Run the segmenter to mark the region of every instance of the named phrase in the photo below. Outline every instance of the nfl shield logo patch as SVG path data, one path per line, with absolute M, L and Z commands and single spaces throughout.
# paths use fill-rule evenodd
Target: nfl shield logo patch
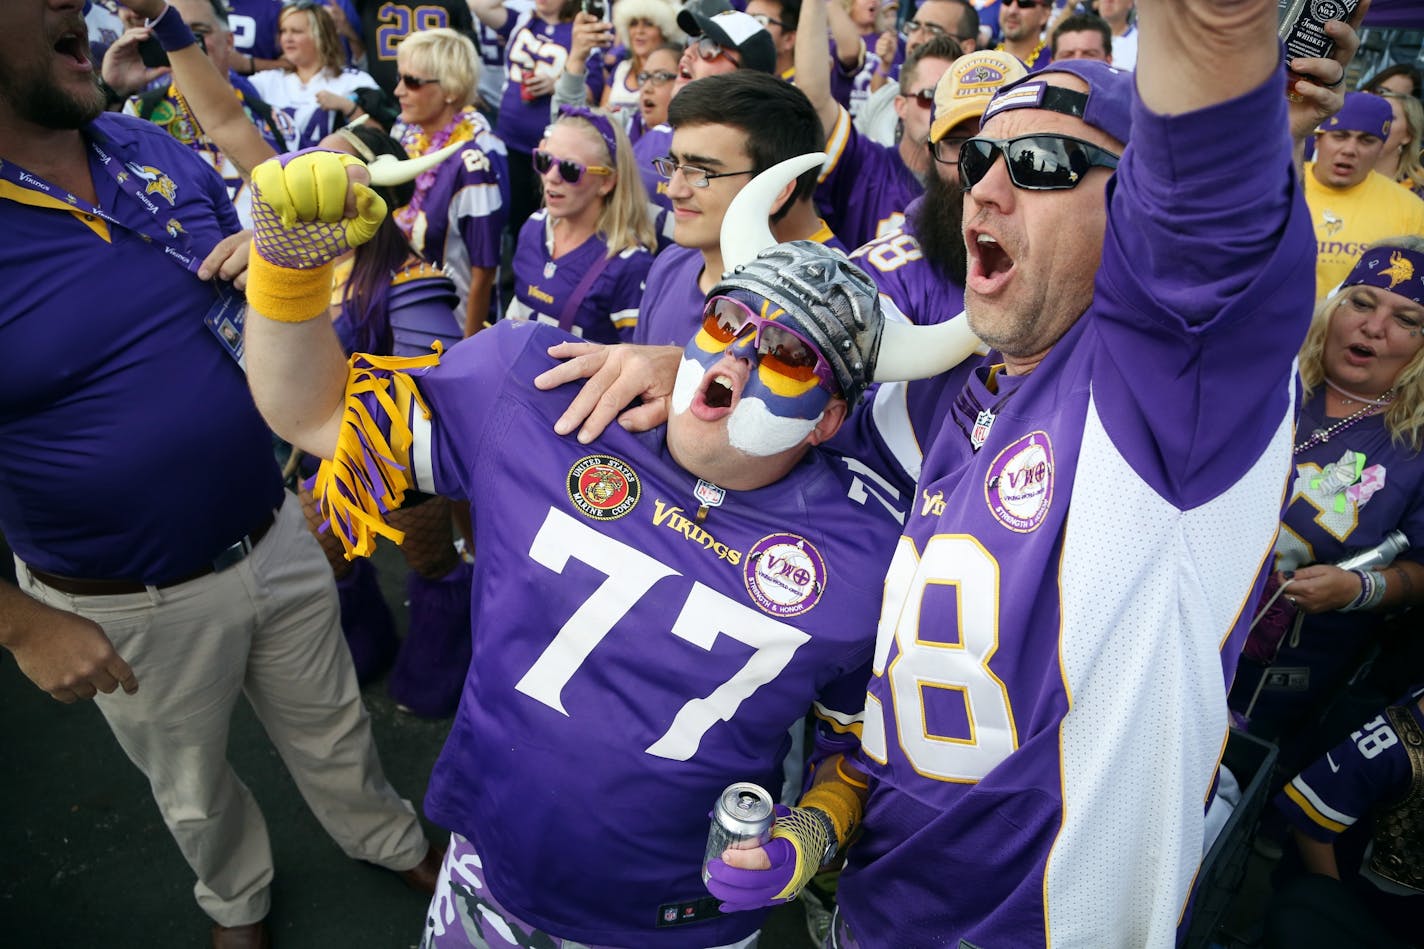
M 995 416 L 992 411 L 984 410 L 978 413 L 970 437 L 972 449 L 978 451 L 987 440 L 995 420 Z
M 699 478 L 694 489 L 694 498 L 702 505 L 709 507 L 717 507 L 722 505 L 726 495 L 725 489 Z

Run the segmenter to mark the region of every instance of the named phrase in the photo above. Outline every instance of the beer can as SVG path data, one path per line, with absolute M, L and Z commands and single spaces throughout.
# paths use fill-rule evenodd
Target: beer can
M 720 795 L 713 809 L 711 824 L 703 862 L 702 877 L 704 884 L 709 878 L 707 865 L 710 860 L 720 857 L 726 849 L 751 849 L 769 843 L 773 818 L 773 798 L 766 790 L 753 783 L 741 782 L 728 786 Z

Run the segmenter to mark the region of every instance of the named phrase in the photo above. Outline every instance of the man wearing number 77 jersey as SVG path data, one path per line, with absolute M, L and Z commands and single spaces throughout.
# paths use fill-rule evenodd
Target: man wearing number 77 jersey
M 777 790 L 790 727 L 815 707 L 823 756 L 853 745 L 868 674 L 881 581 L 903 519 L 901 499 L 861 464 L 817 451 L 870 381 L 940 371 L 900 334 L 923 329 L 882 325 L 875 286 L 842 257 L 807 241 L 774 246 L 766 224 L 773 197 L 824 156 L 805 156 L 774 166 L 743 189 L 727 218 L 759 229 L 723 242 L 742 251 L 707 300 L 704 324 L 686 348 L 669 424 L 643 436 L 615 429 L 587 446 L 551 431 L 569 396 L 535 389 L 533 378 L 556 363 L 546 350 L 570 336 L 540 324 L 500 323 L 443 354 L 404 362 L 356 355 L 349 370 L 322 311 L 330 293 L 322 262 L 380 218 L 366 189 L 356 185 L 357 217 L 341 220 L 348 157 L 308 153 L 270 162 L 253 174 L 257 261 L 249 276 L 248 374 L 259 406 L 276 431 L 304 449 L 331 459 L 317 480 L 335 529 L 357 555 L 369 553 L 380 516 L 409 487 L 470 500 L 481 551 L 474 593 L 473 656 L 456 722 L 431 778 L 425 812 L 455 833 L 425 931 L 425 946 L 528 946 L 717 947 L 754 942 L 763 913 L 724 914 L 699 877 L 710 809 L 725 785 L 747 779 Z M 803 861 L 813 870 L 826 855 L 837 807 L 818 822 L 818 848 Z M 965 356 L 975 344 L 959 324 L 943 324 L 941 342 L 958 338 Z M 749 261 L 745 248 L 768 247 Z

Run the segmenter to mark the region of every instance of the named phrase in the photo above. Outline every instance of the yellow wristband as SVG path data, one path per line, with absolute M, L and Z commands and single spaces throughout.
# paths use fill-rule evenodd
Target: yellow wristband
M 250 309 L 264 317 L 277 321 L 295 323 L 308 321 L 324 313 L 330 305 L 335 264 L 331 262 L 316 268 L 298 270 L 281 267 L 262 258 L 254 246 L 250 253 L 246 296 Z
M 804 794 L 797 806 L 804 808 L 817 808 L 829 817 L 835 829 L 838 844 L 845 845 L 851 832 L 860 821 L 863 813 L 863 807 L 859 797 L 851 787 L 834 780 L 827 780 L 816 784 Z

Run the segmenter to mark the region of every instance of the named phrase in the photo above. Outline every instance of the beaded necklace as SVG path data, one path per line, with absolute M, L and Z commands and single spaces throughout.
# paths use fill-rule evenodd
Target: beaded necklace
M 1031 69 L 1048 43 L 1048 39 L 1042 38 L 1033 49 L 1028 58 L 1022 62 Z M 996 51 L 1007 52 L 1006 43 L 1002 40 L 995 48 Z
M 1394 393 L 1391 389 L 1380 400 L 1368 403 L 1352 414 L 1339 420 L 1325 428 L 1317 428 L 1305 441 L 1295 444 L 1294 453 L 1298 454 L 1317 445 L 1328 443 L 1333 436 L 1353 425 L 1361 419 L 1378 413 L 1388 406 L 1394 399 Z
M 455 114 L 447 125 L 429 136 L 424 129 L 414 125 L 407 127 L 401 137 L 401 143 L 410 157 L 414 158 L 440 149 L 451 143 L 469 141 L 475 138 L 478 127 L 485 122 L 474 108 L 466 107 Z M 401 228 L 409 236 L 422 210 L 427 193 L 438 176 L 440 165 L 419 175 L 416 180 L 413 199 L 407 206 L 397 211 L 396 219 Z

